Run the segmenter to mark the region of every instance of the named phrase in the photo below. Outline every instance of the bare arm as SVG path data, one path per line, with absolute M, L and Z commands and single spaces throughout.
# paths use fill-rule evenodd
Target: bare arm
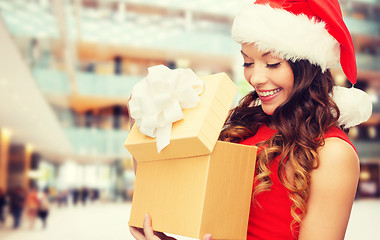
M 312 172 L 311 177 L 310 194 L 307 207 L 307 213 L 301 227 L 299 237 L 300 240 L 323 240 L 339 240 L 344 238 L 348 222 L 357 187 L 359 175 L 359 160 L 353 148 L 346 142 L 337 138 L 329 138 L 319 152 L 320 166 Z

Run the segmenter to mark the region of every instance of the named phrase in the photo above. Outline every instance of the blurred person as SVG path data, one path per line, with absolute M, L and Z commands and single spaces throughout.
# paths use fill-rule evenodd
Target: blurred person
M 357 74 L 355 55 L 352 39 L 343 20 L 339 2 L 335 0 L 311 0 L 307 1 L 279 0 L 258 0 L 246 6 L 235 18 L 232 29 L 232 38 L 241 45 L 241 53 L 244 60 L 244 76 L 254 90 L 246 95 L 230 113 L 220 136 L 220 140 L 259 147 L 257 158 L 250 213 L 248 223 L 247 240 L 266 239 L 308 239 L 335 240 L 344 238 L 359 179 L 359 159 L 355 148 L 343 130 L 366 121 L 371 114 L 371 100 L 365 93 L 357 89 L 336 88 L 330 70 L 339 62 L 350 83 L 356 84 Z M 174 239 L 158 232 L 153 232 L 150 215 L 145 215 L 144 229 L 130 227 L 131 234 L 138 240 Z M 211 234 L 206 234 L 203 239 L 211 239 Z
M 92 202 L 96 199 L 94 199 L 94 193 L 95 195 L 94 190 L 95 189 L 89 188 L 88 189 L 88 198 L 89 202 L 93 203 Z
M 71 194 L 73 198 L 73 205 L 76 206 L 78 202 L 79 196 L 79 190 L 75 188 L 71 190 Z
M 85 187 L 84 186 L 81 190 L 80 194 L 80 198 L 83 206 L 84 205 L 85 205 L 87 201 L 87 199 L 89 195 L 89 190 Z
M 25 209 L 26 207 L 26 215 L 29 222 L 29 227 L 30 229 L 34 228 L 34 225 L 37 217 L 38 209 L 39 205 L 38 192 L 36 187 L 32 187 L 29 191 L 26 198 Z
M 95 201 L 99 199 L 99 189 L 95 188 L 93 189 L 92 200 Z
M 55 187 L 48 187 L 50 188 L 46 188 L 47 190 L 48 197 L 50 202 L 54 202 L 56 200 L 57 196 L 57 189 L 56 191 Z
M 25 202 L 25 195 L 24 190 L 20 187 L 22 186 L 17 186 L 11 190 L 10 195 L 10 209 L 13 219 L 13 228 L 15 229 L 19 228 L 21 222 L 21 218 Z
M 76 206 L 80 196 L 80 193 L 78 189 L 74 188 L 72 191 L 73 205 Z
M 90 189 L 89 190 L 89 200 L 90 198 L 91 202 L 95 202 L 98 198 L 99 192 L 98 194 L 98 189 L 94 188 Z
M 50 205 L 49 194 L 49 189 L 44 189 L 40 195 L 39 196 L 38 215 L 38 217 L 42 220 L 43 226 L 43 228 L 46 228 L 47 224 L 47 218 L 49 214 Z
M 38 39 L 34 38 L 30 40 L 30 47 L 29 49 L 30 53 L 29 55 L 31 67 L 37 67 L 41 58 L 41 49 L 40 44 Z
M 68 204 L 69 191 L 67 190 L 63 190 L 59 192 L 57 197 L 58 205 L 59 207 L 63 205 L 65 206 L 69 205 Z
M 62 201 L 63 205 L 68 206 L 69 194 L 70 196 L 69 191 L 68 189 L 65 190 L 63 190 L 62 195 Z
M 7 204 L 6 194 L 4 190 L 1 187 L 0 190 L 0 222 L 3 224 L 5 224 L 5 216 L 4 211 L 5 207 Z

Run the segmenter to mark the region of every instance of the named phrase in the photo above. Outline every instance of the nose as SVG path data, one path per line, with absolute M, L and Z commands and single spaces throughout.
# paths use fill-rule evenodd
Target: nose
M 267 74 L 265 68 L 263 68 L 259 66 L 255 66 L 247 70 L 246 79 L 253 87 L 264 84 L 268 79 Z

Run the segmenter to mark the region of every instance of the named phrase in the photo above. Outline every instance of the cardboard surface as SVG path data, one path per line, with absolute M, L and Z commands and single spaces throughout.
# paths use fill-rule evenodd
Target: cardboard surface
M 172 128 L 170 145 L 166 146 L 158 155 L 155 138 L 148 137 L 140 132 L 136 125 L 133 126 L 124 144 L 127 149 L 137 161 L 148 161 L 154 159 L 165 159 L 209 154 L 213 149 L 225 120 L 231 107 L 237 88 L 232 81 L 225 73 L 220 73 L 201 78 L 205 81 L 205 89 L 201 95 L 197 107 L 188 109 L 183 109 L 184 119 L 174 123 Z
M 125 142 L 125 146 L 137 161 L 137 172 L 129 224 L 138 227 L 143 227 L 145 213 L 149 213 L 152 218 L 153 230 L 195 238 L 202 238 L 205 233 L 211 233 L 213 239 L 246 239 L 248 221 L 256 157 L 256 147 L 224 142 L 217 140 L 234 98 L 237 88 L 225 73 L 203 77 L 207 88 L 202 94 L 197 107 L 183 110 L 184 119 L 173 124 L 171 135 L 171 143 L 158 154 L 155 139 L 145 136 L 134 126 Z
M 256 155 L 256 147 L 218 141 L 212 154 L 191 157 L 156 161 L 146 161 L 138 163 L 135 187 L 129 224 L 133 226 L 142 227 L 145 213 L 149 213 L 152 218 L 153 230 L 160 231 L 195 238 L 201 238 L 206 233 L 212 233 L 213 239 L 245 239 L 246 237 Z

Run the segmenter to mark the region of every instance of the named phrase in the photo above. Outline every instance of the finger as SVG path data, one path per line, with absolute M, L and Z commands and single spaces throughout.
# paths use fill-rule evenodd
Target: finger
M 147 240 L 148 239 L 154 239 L 154 235 L 155 236 L 153 232 L 152 225 L 152 221 L 149 215 L 147 214 L 145 214 L 144 222 L 143 226 L 144 234 Z
M 129 226 L 130 231 L 133 237 L 137 240 L 146 240 L 145 236 L 144 235 L 141 231 L 141 230 L 135 227 Z
M 204 235 L 202 239 L 203 240 L 212 240 L 212 238 L 211 234 L 208 233 Z

